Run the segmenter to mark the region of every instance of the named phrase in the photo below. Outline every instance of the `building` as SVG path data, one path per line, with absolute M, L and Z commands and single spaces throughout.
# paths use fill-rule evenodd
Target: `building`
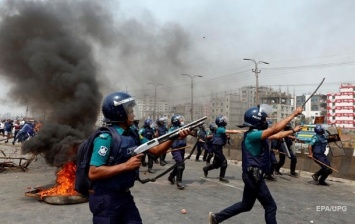
M 274 91 L 270 92 L 265 92 L 261 95 L 260 96 L 260 103 L 262 104 L 266 104 L 270 105 L 274 109 L 274 113 L 268 116 L 268 119 L 272 121 L 274 123 L 278 122 L 289 116 L 289 115 L 293 113 L 295 108 L 293 104 L 293 98 L 290 94 L 283 92 L 277 92 Z
M 169 117 L 172 112 L 172 109 L 167 102 L 163 101 L 157 100 L 153 97 L 147 95 L 142 98 L 136 100 L 137 107 L 137 111 L 136 116 L 137 116 L 139 120 L 143 120 L 149 118 L 153 119 L 154 121 L 159 117 Z M 155 118 L 154 115 L 154 107 L 155 109 Z
M 345 128 L 354 129 L 355 127 L 355 123 L 354 119 L 355 115 L 355 84 L 345 83 L 340 85 L 339 92 L 337 93 L 327 93 L 327 124 L 331 125 L 333 124 L 337 126 Z
M 223 94 L 220 96 L 216 96 L 218 95 L 211 96 L 210 102 L 211 108 L 210 116 L 208 118 L 208 122 L 213 123 L 214 123 L 216 118 L 219 116 L 226 116 L 228 119 L 228 123 L 230 127 L 230 129 L 235 129 L 237 124 L 238 126 L 244 122 L 244 112 L 246 111 L 247 107 L 247 103 L 246 102 L 242 102 L 241 99 L 240 95 L 235 93 L 234 94 L 230 93 L 232 94 Z
M 319 116 L 326 115 L 327 108 L 327 95 L 323 94 L 316 94 L 312 96 L 312 98 L 304 105 L 304 109 L 303 114 L 307 119 L 308 117 L 308 122 L 306 123 L 311 123 L 314 119 L 315 117 Z M 303 106 L 304 102 L 312 95 L 310 94 L 304 94 L 300 96 L 296 96 L 296 107 L 300 107 Z
M 256 97 L 255 90 L 256 90 L 255 86 L 244 86 L 240 88 L 239 89 L 239 93 L 241 101 L 245 103 L 247 108 L 253 107 L 256 106 Z M 273 91 L 272 88 L 263 86 L 259 86 L 258 89 L 259 100 L 261 95 L 264 95 L 268 93 Z

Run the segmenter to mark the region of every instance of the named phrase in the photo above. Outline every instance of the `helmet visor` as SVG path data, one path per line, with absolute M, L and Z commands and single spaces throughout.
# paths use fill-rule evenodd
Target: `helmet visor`
M 261 104 L 259 107 L 259 112 L 261 113 L 263 112 L 266 113 L 269 117 L 273 112 L 274 111 L 272 107 L 266 104 Z
M 134 121 L 135 120 L 136 108 L 135 98 L 131 97 L 129 98 L 128 98 L 118 102 L 115 101 L 115 105 L 117 103 L 122 104 L 122 108 L 123 107 L 127 117 L 127 120 L 132 121 Z

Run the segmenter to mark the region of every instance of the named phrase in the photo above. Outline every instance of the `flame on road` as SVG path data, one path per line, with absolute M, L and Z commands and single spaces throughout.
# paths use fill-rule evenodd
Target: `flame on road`
M 39 192 L 40 196 L 41 199 L 46 196 L 67 196 L 80 195 L 79 193 L 74 190 L 75 180 L 75 176 L 76 166 L 74 162 L 67 162 L 57 174 L 57 176 L 56 185 L 52 188 Z

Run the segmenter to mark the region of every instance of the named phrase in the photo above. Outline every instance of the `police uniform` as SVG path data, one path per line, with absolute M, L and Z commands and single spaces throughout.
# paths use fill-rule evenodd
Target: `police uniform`
M 325 134 L 317 134 L 312 137 L 310 144 L 312 147 L 313 157 L 317 160 L 321 162 L 322 163 L 315 161 L 321 168 L 320 170 L 313 175 L 311 177 L 321 185 L 328 185 L 325 181 L 325 180 L 332 172 L 333 171 L 329 168 L 330 166 L 330 162 L 328 159 L 327 155 L 325 155 L 326 147 L 328 143 L 327 138 L 323 135 Z M 329 167 L 325 166 L 324 164 L 328 165 Z
M 176 163 L 180 163 L 179 165 L 175 167 L 171 173 L 169 175 L 168 179 L 173 185 L 175 182 L 175 176 L 176 178 L 176 182 L 177 188 L 181 190 L 184 189 L 184 185 L 182 184 L 182 180 L 183 172 L 185 168 L 185 163 L 183 162 L 185 153 L 185 149 L 182 147 L 186 147 L 186 139 L 177 139 L 176 141 L 175 139 L 171 147 L 172 148 L 172 152 L 171 152 L 173 159 Z M 174 126 L 169 129 L 169 132 L 171 132 L 179 128 L 180 127 Z M 178 149 L 179 150 L 174 150 L 174 149 Z
M 207 165 L 211 163 L 210 162 L 213 156 L 213 140 L 212 142 L 213 134 L 214 134 L 213 131 L 207 131 L 206 142 L 206 146 L 207 146 L 204 153 L 203 158 L 204 162 L 205 160 Z
M 267 173 L 270 166 L 269 144 L 269 140 L 261 140 L 262 132 L 261 130 L 252 130 L 245 133 L 242 145 L 242 171 L 243 169 L 242 177 L 245 184 L 244 188 L 242 201 L 230 206 L 218 213 L 214 213 L 213 216 L 217 223 L 221 222 L 240 213 L 250 211 L 254 205 L 256 198 L 261 203 L 265 210 L 265 219 L 267 224 L 276 224 L 276 214 L 277 206 L 264 180 L 263 176 L 266 171 Z
M 200 140 L 202 140 L 197 142 L 197 152 L 196 156 L 195 161 L 199 161 L 199 157 L 200 157 L 202 153 L 202 149 L 206 151 L 207 150 L 209 149 L 207 149 L 206 140 L 207 134 L 205 130 L 203 129 L 205 128 L 200 128 L 200 130 L 198 132 L 198 139 Z
M 155 132 L 153 128 L 144 126 L 140 129 L 139 134 L 149 141 L 150 139 L 151 141 L 154 137 L 154 132 Z M 148 172 L 153 173 L 155 172 L 152 170 L 154 161 L 156 157 L 152 154 L 148 152 L 144 154 L 148 156 Z M 143 160 L 145 160 L 145 156 L 142 156 Z
M 291 147 L 293 143 L 292 139 L 288 137 L 283 138 L 285 139 L 275 140 L 276 142 L 277 140 L 277 145 L 276 149 L 278 149 L 279 153 L 279 161 L 275 168 L 276 174 L 281 174 L 280 172 L 280 168 L 284 165 L 286 156 L 286 151 L 285 147 L 287 147 L 291 157 L 290 158 L 290 174 L 294 176 L 298 175 L 297 174 L 295 171 L 296 167 L 297 159 Z
M 213 137 L 212 141 L 213 145 L 213 149 L 214 157 L 213 163 L 204 167 L 203 170 L 205 177 L 207 177 L 209 169 L 210 170 L 216 169 L 220 168 L 220 173 L 219 177 L 220 181 L 227 182 L 229 181 L 225 178 L 225 175 L 227 167 L 227 161 L 223 153 L 223 147 L 226 143 L 227 141 L 226 128 L 222 126 L 217 128 L 216 132 Z
M 89 196 L 89 205 L 90 209 L 93 214 L 93 223 L 107 224 L 116 223 L 142 223 L 140 215 L 129 189 L 133 186 L 139 171 L 139 169 L 127 171 L 106 179 L 96 180 L 92 182 L 93 191 Z M 94 141 L 94 145 L 90 165 L 98 167 L 107 165 L 111 159 L 111 164 L 119 164 L 128 161 L 134 149 L 146 140 L 139 138 L 137 133 L 133 128 L 126 132 L 121 128 L 117 126 L 113 126 L 121 136 L 121 146 L 118 158 L 110 158 L 112 136 L 108 133 L 100 134 Z
M 158 125 L 157 129 L 158 135 L 157 137 L 164 135 L 168 132 L 168 130 L 165 125 Z M 164 166 L 168 163 L 165 160 L 166 156 L 165 152 L 164 154 L 160 155 L 160 165 L 162 166 Z

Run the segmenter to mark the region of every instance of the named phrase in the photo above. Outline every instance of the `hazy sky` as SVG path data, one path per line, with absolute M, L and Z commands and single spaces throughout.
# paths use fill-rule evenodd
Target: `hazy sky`
M 268 65 L 260 64 L 259 85 L 264 85 L 298 94 L 312 92 L 324 77 L 325 81 L 319 93 L 336 92 L 341 83 L 355 83 L 354 73 L 355 65 L 355 16 L 353 12 L 355 1 L 351 0 L 334 1 L 330 0 L 299 0 L 295 1 L 273 0 L 219 0 L 195 0 L 191 1 L 171 0 L 137 0 L 115 1 L 104 0 L 95 2 L 102 5 L 101 15 L 108 21 L 97 36 L 101 39 L 101 44 L 93 43 L 93 53 L 103 81 L 106 85 L 101 86 L 103 93 L 115 90 L 125 90 L 138 97 L 147 94 L 154 95 L 154 86 L 146 83 L 162 84 L 157 87 L 158 99 L 168 100 L 173 103 L 190 102 L 190 78 L 179 74 L 202 75 L 194 79 L 194 102 L 207 102 L 212 93 L 217 94 L 227 91 L 236 91 L 240 86 L 255 85 L 254 63 L 242 59 L 247 58 L 270 63 Z M 0 75 L 1 87 L 0 114 L 9 111 L 9 107 L 25 112 L 25 105 L 10 101 L 6 95 L 13 84 L 7 78 Z

